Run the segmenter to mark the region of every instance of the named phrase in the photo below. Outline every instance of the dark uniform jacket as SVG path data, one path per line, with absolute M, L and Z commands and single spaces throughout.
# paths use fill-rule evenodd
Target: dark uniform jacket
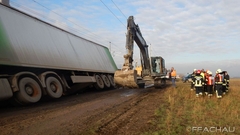
M 202 87 L 204 84 L 204 80 L 202 75 L 196 75 L 193 80 L 193 83 L 195 87 Z

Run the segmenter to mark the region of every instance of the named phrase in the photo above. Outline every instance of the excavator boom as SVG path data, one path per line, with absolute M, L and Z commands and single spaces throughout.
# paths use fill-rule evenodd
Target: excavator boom
M 137 71 L 133 69 L 133 55 L 134 45 L 134 41 L 136 42 L 138 46 L 141 51 L 142 61 L 143 70 L 148 76 L 150 73 L 150 65 L 148 51 L 148 46 L 146 43 L 146 42 L 142 36 L 140 29 L 135 23 L 134 21 L 134 17 L 132 16 L 131 15 L 128 19 L 126 39 L 126 46 L 127 54 L 124 55 L 124 63 L 122 69 L 115 72 L 114 79 L 116 84 L 121 86 L 132 87 L 130 88 L 135 88 L 139 87 L 139 83 L 137 81 Z
M 154 67 L 151 66 L 150 61 L 148 50 L 148 46 L 145 41 L 143 37 L 139 27 L 134 21 L 134 17 L 130 16 L 127 21 L 126 47 L 127 53 L 127 54 L 124 55 L 124 63 L 122 69 L 115 72 L 114 79 L 114 80 L 117 85 L 126 87 L 135 88 L 141 87 L 145 85 L 145 81 L 154 81 L 154 85 L 158 87 L 161 82 L 163 82 L 162 76 L 164 76 L 164 75 L 163 71 L 165 67 L 164 61 L 162 58 L 158 57 L 152 57 L 150 58 L 154 60 L 152 62 L 154 65 Z M 134 41 L 138 46 L 140 50 L 141 60 L 142 71 L 141 72 L 141 79 L 137 79 L 137 71 L 133 69 L 133 57 Z

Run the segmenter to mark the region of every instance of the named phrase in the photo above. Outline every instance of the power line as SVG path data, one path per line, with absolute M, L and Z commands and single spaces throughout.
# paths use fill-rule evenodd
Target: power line
M 118 9 L 126 19 L 128 18 L 124 15 L 124 14 L 115 3 L 113 0 L 111 0 Z
M 87 31 L 93 35 L 98 39 L 99 39 L 99 36 L 93 33 L 87 29 L 81 26 L 80 26 L 77 24 L 64 17 L 56 12 L 53 11 L 45 6 L 34 0 L 33 0 L 34 2 L 43 7 L 52 12 L 56 14 L 64 19 L 65 19 L 75 25 L 81 28 L 82 28 Z M 112 45 L 118 48 L 118 46 L 116 46 L 113 42 Z M 78 29 L 70 28 L 76 30 Z M 110 41 L 106 40 L 104 40 L 108 42 Z M 90 38 L 92 37 L 88 36 L 86 37 L 90 37 Z
M 99 39 L 99 36 L 91 34 L 91 31 L 89 35 L 87 32 L 78 31 L 80 30 L 69 26 L 65 24 L 60 22 L 61 23 L 59 23 L 56 25 L 54 26 L 60 27 L 61 25 L 61 28 L 66 29 L 66 28 L 70 30 L 71 30 L 71 32 L 75 34 L 78 33 L 77 35 L 79 35 L 80 33 L 81 37 L 88 39 L 92 39 L 93 38 L 98 41 L 99 41 L 101 40 L 97 40 Z M 49 18 L 48 18 L 42 14 L 39 14 L 41 13 L 34 11 L 36 10 L 32 10 L 16 2 L 14 2 L 12 1 L 13 4 L 20 7 L 26 11 L 30 13 L 33 13 L 38 16 L 42 18 L 43 18 L 47 19 L 45 21 L 50 23 L 56 21 L 56 20 Z M 101 44 L 107 44 L 105 43 L 104 43 L 101 41 Z M 62 15 L 61 17 L 63 18 Z M 78 27 L 80 27 L 79 25 Z
M 121 21 L 110 9 L 102 0 L 100 0 L 111 13 L 118 19 L 120 23 L 122 23 L 123 26 L 126 27 Z
M 54 13 L 63 18 L 77 26 L 82 28 L 91 33 L 94 35 L 95 35 L 95 34 L 90 31 L 87 29 L 81 26 L 80 26 L 77 24 L 62 16 L 56 12 L 52 11 L 50 10 L 52 9 L 50 9 L 45 6 L 34 0 L 33 0 L 34 2 L 45 8 Z M 96 35 L 96 36 L 97 36 L 98 35 Z
M 74 28 L 62 23 L 59 23 L 58 26 L 61 26 L 65 28 L 70 29 L 82 35 L 87 35 L 84 37 L 89 37 L 90 39 L 93 38 L 96 40 L 97 39 L 99 41 L 98 39 L 102 39 L 98 37 L 101 37 L 97 35 L 86 29 L 87 28 L 82 27 L 75 23 L 71 21 L 66 18 L 55 12 L 43 5 L 34 0 L 32 0 L 36 3 L 46 9 L 63 18 L 64 19 L 77 26 L 84 29 L 86 31 L 92 34 L 92 36 L 91 36 L 85 32 L 82 32 L 75 28 Z M 32 10 L 25 6 L 16 2 L 12 1 L 13 3 L 14 4 L 18 6 L 31 13 L 33 13 L 43 18 L 47 19 L 46 22 L 49 19 L 50 23 L 52 22 L 50 21 L 56 21 L 53 19 L 49 18 L 47 18 L 47 17 L 42 14 L 41 15 L 38 11 L 37 13 L 36 10 Z M 116 44 L 111 42 L 112 47 L 115 47 L 116 49 L 116 51 L 120 52 L 122 55 L 122 51 L 120 51 L 121 49 Z M 107 47 L 107 44 L 102 41 L 100 42 L 104 43 L 102 44 Z M 106 40 L 106 38 L 101 38 L 104 40 L 109 43 L 109 40 Z

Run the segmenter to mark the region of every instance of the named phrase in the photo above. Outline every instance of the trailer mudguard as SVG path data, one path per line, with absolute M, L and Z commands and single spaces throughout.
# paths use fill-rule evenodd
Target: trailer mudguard
M 13 93 L 9 83 L 7 79 L 5 78 L 0 78 L 0 94 L 1 92 L 0 96 L 0 100 L 5 100 L 13 96 Z

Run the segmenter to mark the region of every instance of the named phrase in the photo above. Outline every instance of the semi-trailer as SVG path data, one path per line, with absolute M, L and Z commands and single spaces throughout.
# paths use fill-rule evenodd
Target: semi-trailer
M 116 86 L 113 79 L 114 73 L 117 69 L 117 67 L 108 48 L 102 45 L 83 38 L 72 33 L 41 20 L 24 12 L 10 6 L 8 0 L 1 0 L 0 3 L 0 101 L 10 99 L 15 101 L 20 104 L 29 104 L 38 102 L 44 95 L 54 98 L 59 98 L 65 93 L 84 88 L 91 85 L 98 89 L 103 89 Z

